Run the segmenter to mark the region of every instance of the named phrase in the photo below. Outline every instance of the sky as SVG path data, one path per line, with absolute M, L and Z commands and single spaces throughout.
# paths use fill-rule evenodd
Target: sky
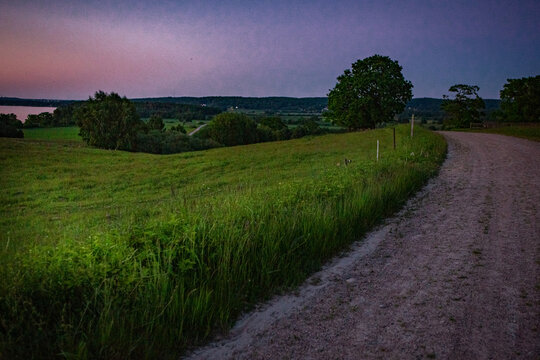
M 479 95 L 485 98 L 498 98 L 506 79 L 540 75 L 540 0 L 504 1 L 424 1 L 344 0 L 324 1 L 272 0 L 268 1 L 202 0 L 155 1 L 121 0 L 48 1 L 0 0 L 0 96 L 57 99 L 86 99 L 98 90 L 113 91 L 130 98 L 168 96 L 290 96 L 297 97 L 326 96 L 336 83 L 336 78 L 355 61 L 377 54 L 388 56 L 401 64 L 405 78 L 413 83 L 413 97 L 442 97 L 451 85 L 462 83 L 480 86 Z

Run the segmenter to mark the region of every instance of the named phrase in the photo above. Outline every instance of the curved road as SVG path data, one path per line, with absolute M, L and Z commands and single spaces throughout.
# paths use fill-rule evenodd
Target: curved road
M 193 359 L 419 359 L 426 358 L 449 359 L 540 359 L 540 143 L 498 135 L 448 132 L 444 133 L 449 145 L 449 155 L 440 172 L 399 214 L 354 246 L 346 256 L 337 259 L 311 278 L 294 294 L 278 297 L 240 320 L 229 336 L 191 354 Z

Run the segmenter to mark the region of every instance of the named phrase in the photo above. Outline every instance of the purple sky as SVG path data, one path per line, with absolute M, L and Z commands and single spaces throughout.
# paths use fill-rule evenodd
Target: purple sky
M 506 78 L 540 75 L 540 1 L 306 1 L 203 1 L 48 1 L 0 0 L 0 96 L 41 98 L 84 99 L 98 90 L 113 91 L 129 97 L 230 95 L 251 96 L 325 96 L 334 85 L 338 76 L 355 61 L 376 54 L 386 55 L 402 64 L 404 76 L 414 84 L 414 97 L 441 97 L 455 82 L 480 85 L 480 95 L 486 98 L 497 98 Z

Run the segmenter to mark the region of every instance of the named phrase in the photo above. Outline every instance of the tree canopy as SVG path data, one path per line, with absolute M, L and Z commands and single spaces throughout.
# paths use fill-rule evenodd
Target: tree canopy
M 501 104 L 501 109 L 507 121 L 516 122 L 540 122 L 540 75 L 518 79 L 509 79 L 500 92 Z
M 88 145 L 106 149 L 113 149 L 132 150 L 137 132 L 145 124 L 140 120 L 133 104 L 125 97 L 121 97 L 117 94 L 113 92 L 108 94 L 102 91 L 97 91 L 94 98 L 90 97 L 85 103 L 76 109 L 74 115 L 80 130 L 79 134 Z
M 336 86 L 328 93 L 328 112 L 326 116 L 335 124 L 352 129 L 373 128 L 379 123 L 392 120 L 395 115 L 402 112 L 407 102 L 412 99 L 412 84 L 402 76 L 402 67 L 395 61 L 386 56 L 375 55 L 361 60 L 359 60 L 352 64 L 352 69 L 346 69 L 343 74 L 338 77 Z
M 482 98 L 478 96 L 479 87 L 475 85 L 457 84 L 449 87 L 449 92 L 455 93 L 453 100 L 447 95 L 443 95 L 443 102 L 441 106 L 446 113 L 445 124 L 454 127 L 460 128 L 469 127 L 471 122 L 479 122 L 482 114 L 482 110 L 485 108 L 485 104 Z

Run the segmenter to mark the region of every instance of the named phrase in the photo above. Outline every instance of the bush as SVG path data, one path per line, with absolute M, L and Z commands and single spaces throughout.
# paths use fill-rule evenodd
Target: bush
M 74 103 L 72 104 L 64 105 L 59 107 L 55 109 L 53 113 L 45 112 L 38 114 L 29 114 L 26 119 L 24 124 L 24 128 L 34 128 L 41 127 L 39 128 L 50 127 L 62 127 L 75 125 L 75 121 L 73 116 L 74 110 L 79 104 Z
M 214 118 L 208 125 L 208 134 L 211 139 L 226 146 L 231 146 L 256 143 L 258 139 L 257 124 L 246 115 L 238 113 L 221 113 Z
M 291 132 L 288 127 L 286 127 L 282 129 L 274 132 L 274 134 L 276 138 L 276 140 L 287 140 L 291 139 Z
M 300 138 L 305 136 L 309 134 L 308 133 L 307 128 L 302 125 L 301 126 L 297 126 L 297 127 L 293 129 L 291 136 L 292 139 Z
M 24 133 L 20 130 L 23 126 L 22 122 L 16 118 L 16 114 L 10 113 L 12 114 L 0 114 L 0 137 L 20 138 L 24 138 Z
M 259 125 L 257 128 L 257 134 L 258 142 L 268 142 L 277 140 L 275 135 L 271 128 L 268 127 L 263 125 L 264 126 Z
M 162 132 L 158 130 L 152 130 L 147 133 L 137 133 L 135 151 L 156 154 L 169 154 L 208 149 L 221 146 L 220 144 L 210 139 L 202 139 L 186 135 L 178 131 L 170 131 Z
M 286 128 L 287 128 L 287 125 L 282 121 L 280 117 L 276 116 L 272 116 L 274 117 L 264 117 L 258 120 L 259 127 L 260 126 L 265 126 L 274 131 L 279 130 Z
M 176 125 L 171 127 L 170 130 L 170 131 L 174 131 L 179 132 L 185 134 L 186 134 L 186 131 L 183 125 L 182 124 L 178 124 Z
M 165 129 L 165 125 L 161 116 L 155 114 L 151 116 L 147 124 L 147 126 L 149 130 L 157 130 L 162 131 Z

